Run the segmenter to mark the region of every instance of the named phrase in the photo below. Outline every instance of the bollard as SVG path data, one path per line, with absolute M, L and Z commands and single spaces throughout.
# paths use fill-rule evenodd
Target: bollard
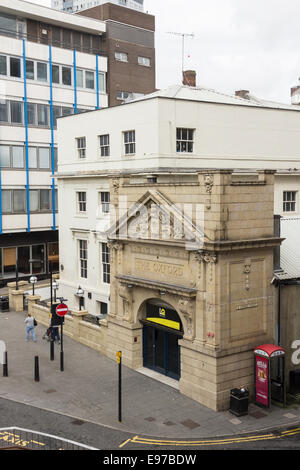
M 3 377 L 8 377 L 8 365 L 7 356 L 7 352 L 6 350 L 3 354 L 4 359 L 3 366 Z
M 34 380 L 37 382 L 39 382 L 39 357 L 37 356 L 35 356 L 34 373 Z
M 50 360 L 53 361 L 54 361 L 54 342 L 51 336 L 50 345 Z M 52 337 L 52 332 L 51 335 Z

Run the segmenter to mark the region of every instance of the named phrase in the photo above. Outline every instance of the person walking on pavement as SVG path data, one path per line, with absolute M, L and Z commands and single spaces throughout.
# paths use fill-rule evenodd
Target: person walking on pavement
M 34 318 L 29 312 L 24 322 L 26 323 L 26 341 L 29 341 L 30 337 L 30 333 L 31 334 L 33 341 L 36 342 L 36 338 L 34 330 Z
M 60 344 L 60 340 L 59 329 L 57 326 L 53 326 L 52 329 L 51 333 L 52 335 L 52 339 L 54 342 L 57 337 L 57 339 L 58 344 Z

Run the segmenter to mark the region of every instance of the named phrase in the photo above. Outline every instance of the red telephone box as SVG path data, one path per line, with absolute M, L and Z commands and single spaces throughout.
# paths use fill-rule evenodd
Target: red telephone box
M 286 405 L 286 395 L 285 372 L 285 351 L 282 347 L 270 344 L 265 344 L 258 347 L 254 350 L 255 357 L 254 366 L 255 388 L 255 400 L 256 404 L 267 407 L 271 407 L 271 399 L 273 398 L 283 402 L 284 406 Z

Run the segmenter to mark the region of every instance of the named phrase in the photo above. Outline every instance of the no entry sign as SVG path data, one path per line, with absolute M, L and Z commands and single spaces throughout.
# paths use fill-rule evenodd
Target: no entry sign
M 62 303 L 60 304 L 56 307 L 56 312 L 58 316 L 63 317 L 68 313 L 68 306 L 65 304 Z

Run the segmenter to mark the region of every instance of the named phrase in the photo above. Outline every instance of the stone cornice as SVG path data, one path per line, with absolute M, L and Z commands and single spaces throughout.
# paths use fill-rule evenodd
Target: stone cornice
M 197 295 L 197 289 L 187 287 L 180 285 L 172 284 L 160 281 L 153 280 L 141 278 L 136 277 L 127 275 L 117 275 L 116 277 L 120 282 L 137 287 L 143 287 L 148 289 L 157 290 L 164 290 L 170 293 L 183 296 L 194 297 Z

